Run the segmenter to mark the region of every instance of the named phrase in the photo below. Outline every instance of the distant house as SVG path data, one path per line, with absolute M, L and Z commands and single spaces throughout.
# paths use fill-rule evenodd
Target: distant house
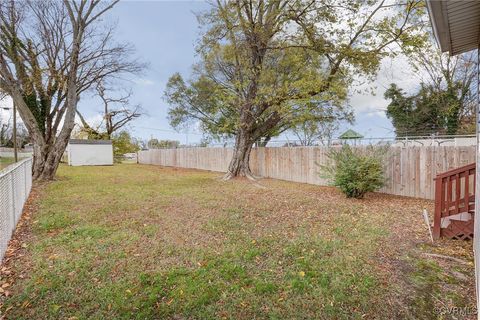
M 71 166 L 90 166 L 113 165 L 113 148 L 111 140 L 93 140 L 71 139 L 69 142 L 67 149 L 68 159 L 68 164 Z
M 339 136 L 339 139 L 342 140 L 343 143 L 345 143 L 348 141 L 353 141 L 355 145 L 358 139 L 361 139 L 365 137 L 352 129 L 349 129 Z

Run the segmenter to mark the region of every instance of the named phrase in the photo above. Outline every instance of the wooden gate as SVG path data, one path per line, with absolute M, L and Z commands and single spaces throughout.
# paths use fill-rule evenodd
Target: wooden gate
M 473 239 L 474 225 L 475 189 L 475 163 L 439 174 L 435 179 L 435 207 L 433 233 L 435 239 L 442 237 L 457 239 Z

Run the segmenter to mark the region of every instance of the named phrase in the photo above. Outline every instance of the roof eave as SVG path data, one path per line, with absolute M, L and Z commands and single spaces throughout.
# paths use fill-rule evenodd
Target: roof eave
M 438 1 L 427 0 L 427 9 L 430 19 L 434 35 L 440 48 L 441 52 L 448 52 L 453 55 L 450 37 L 450 32 L 448 22 L 446 7 L 444 1 Z

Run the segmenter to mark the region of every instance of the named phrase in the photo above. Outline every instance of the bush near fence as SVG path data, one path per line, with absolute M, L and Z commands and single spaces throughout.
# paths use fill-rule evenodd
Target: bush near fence
M 475 162 L 475 146 L 458 147 L 454 146 L 430 146 L 426 147 L 390 147 L 385 162 L 386 185 L 379 191 L 389 194 L 429 199 L 434 199 L 434 178 L 440 173 Z M 253 148 L 250 163 L 252 171 L 258 176 L 319 185 L 328 185 L 327 181 L 319 176 L 319 169 L 318 164 L 327 164 L 329 147 L 268 147 L 264 148 Z M 180 148 L 176 149 L 155 149 L 138 152 L 138 163 L 186 168 L 190 168 L 222 172 L 226 172 L 233 153 L 233 148 Z
M 32 184 L 32 158 L 28 158 L 14 164 L 0 171 L 0 264 L 6 251 L 9 241 L 22 214 L 24 205 L 30 193 Z

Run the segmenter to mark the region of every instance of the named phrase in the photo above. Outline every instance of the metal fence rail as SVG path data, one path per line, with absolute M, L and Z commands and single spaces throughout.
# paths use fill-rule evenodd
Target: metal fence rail
M 22 214 L 24 205 L 30 193 L 32 182 L 32 158 L 27 158 L 0 171 L 0 264 L 7 249 L 8 243 Z

